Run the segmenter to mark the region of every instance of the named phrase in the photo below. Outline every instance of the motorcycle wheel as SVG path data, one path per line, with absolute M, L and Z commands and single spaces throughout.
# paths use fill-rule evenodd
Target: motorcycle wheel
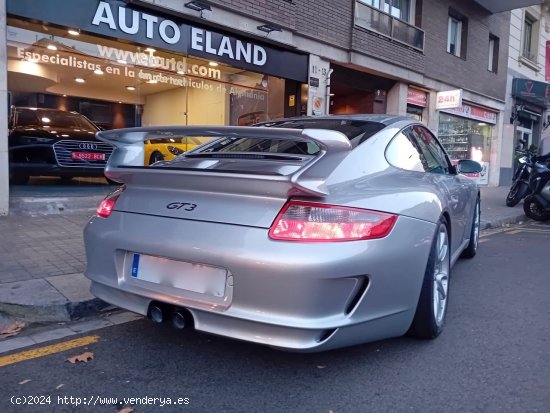
M 534 196 L 529 196 L 524 200 L 523 208 L 525 213 L 528 217 L 537 221 L 545 221 L 550 219 L 550 211 L 543 208 Z
M 506 199 L 506 205 L 509 207 L 513 207 L 517 205 L 526 195 L 529 189 L 528 185 L 522 181 L 515 181 L 512 185 Z

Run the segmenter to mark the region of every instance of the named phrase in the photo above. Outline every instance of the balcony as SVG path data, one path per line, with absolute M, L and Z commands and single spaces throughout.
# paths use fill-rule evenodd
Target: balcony
M 389 38 L 393 40 L 404 44 L 420 51 L 424 51 L 424 31 L 419 28 L 380 10 L 360 2 L 356 0 L 355 7 L 355 26 L 368 30 Z
M 492 13 L 497 13 L 530 6 L 544 3 L 544 0 L 474 0 L 474 2 L 478 4 L 487 10 Z

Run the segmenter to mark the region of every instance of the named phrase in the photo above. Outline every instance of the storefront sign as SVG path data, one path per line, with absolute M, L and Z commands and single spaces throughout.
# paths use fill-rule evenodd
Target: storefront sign
M 409 87 L 407 93 L 407 103 L 413 105 L 424 107 L 428 106 L 427 105 L 427 93 L 423 91 L 413 88 Z
M 550 84 L 545 82 L 530 80 L 531 79 L 514 78 L 512 85 L 512 96 L 516 98 L 520 98 L 525 101 L 534 105 L 544 107 L 550 106 Z
M 462 104 L 459 108 L 447 109 L 442 110 L 443 112 L 465 117 L 468 118 L 492 124 L 497 124 L 497 113 L 475 106 L 468 104 Z
M 224 34 L 184 23 L 180 19 L 164 16 L 159 12 L 150 13 L 131 8 L 126 2 L 119 0 L 101 1 L 97 0 L 77 1 L 53 0 L 7 0 L 7 14 L 59 25 L 105 36 L 123 39 L 146 45 L 229 64 L 229 65 L 298 81 L 303 83 L 307 83 L 308 59 L 306 55 L 279 49 L 241 38 Z
M 452 90 L 448 91 L 437 92 L 436 97 L 436 109 L 441 110 L 439 109 L 459 108 L 462 104 L 462 92 L 461 88 L 456 90 Z

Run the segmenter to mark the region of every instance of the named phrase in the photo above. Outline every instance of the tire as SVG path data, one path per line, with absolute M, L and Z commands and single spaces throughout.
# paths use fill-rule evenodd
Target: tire
M 480 200 L 478 196 L 476 203 L 474 211 L 474 215 L 470 232 L 470 238 L 469 243 L 465 250 L 462 252 L 461 256 L 465 258 L 471 258 L 475 257 L 479 243 L 480 225 Z
M 527 193 L 529 189 L 528 184 L 523 181 L 515 181 L 512 185 L 506 199 L 506 205 L 509 207 L 514 207 L 524 198 Z
M 525 200 L 523 206 L 524 211 L 527 216 L 528 217 L 537 221 L 546 221 L 550 219 L 550 211 L 544 209 L 537 200 L 535 196 L 529 195 Z
M 156 151 L 152 153 L 149 159 L 149 165 L 151 165 L 155 163 L 155 162 L 162 161 L 164 160 L 164 156 L 160 152 Z
M 418 303 L 413 321 L 407 335 L 422 339 L 432 339 L 438 336 L 442 332 L 445 320 L 448 299 L 449 283 L 451 267 L 450 266 L 450 243 L 446 220 L 443 216 L 438 224 L 432 244 L 430 255 L 428 260 Z

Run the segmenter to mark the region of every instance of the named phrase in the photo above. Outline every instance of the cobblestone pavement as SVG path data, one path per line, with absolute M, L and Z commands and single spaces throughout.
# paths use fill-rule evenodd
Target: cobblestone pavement
M 85 267 L 85 261 L 82 231 L 90 215 L 86 214 L 66 214 L 37 217 L 19 216 L 0 217 L 0 282 L 5 283 L 43 278 L 55 275 L 82 273 Z

